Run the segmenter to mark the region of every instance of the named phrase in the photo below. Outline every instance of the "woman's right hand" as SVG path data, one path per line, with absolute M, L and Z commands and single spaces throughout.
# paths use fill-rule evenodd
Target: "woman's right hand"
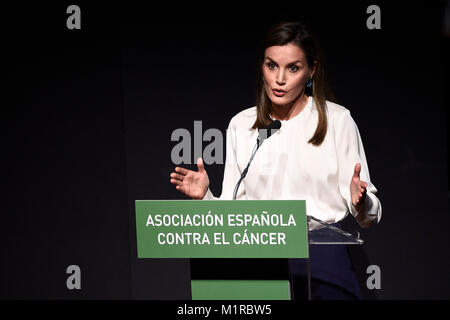
M 171 179 L 170 180 L 171 183 L 176 185 L 176 189 L 182 192 L 192 199 L 203 199 L 208 189 L 209 185 L 209 179 L 207 174 L 205 170 L 202 158 L 198 158 L 197 162 L 198 172 L 179 167 L 176 167 L 174 172 L 170 174 Z

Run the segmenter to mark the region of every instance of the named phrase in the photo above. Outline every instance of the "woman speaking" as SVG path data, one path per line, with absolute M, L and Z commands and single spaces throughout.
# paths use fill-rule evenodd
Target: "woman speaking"
M 376 195 L 377 190 L 371 182 L 366 158 L 359 131 L 348 109 L 336 103 L 326 83 L 323 61 L 317 40 L 299 22 L 284 22 L 270 28 L 263 43 L 259 64 L 261 73 L 260 87 L 257 94 L 256 106 L 241 111 L 232 118 L 227 129 L 226 157 L 221 197 L 216 198 L 209 189 L 209 180 L 201 158 L 197 160 L 198 172 L 178 167 L 170 175 L 170 181 L 177 189 L 193 199 L 232 199 L 234 189 L 249 161 L 260 131 L 278 119 L 282 126 L 262 143 L 252 160 L 250 167 L 236 194 L 237 200 L 306 200 L 306 210 L 308 215 L 328 223 L 337 223 L 351 213 L 362 228 L 369 227 L 381 219 L 381 204 Z M 323 245 L 310 247 L 311 277 L 311 291 L 313 299 L 357 299 L 361 297 L 360 289 L 351 265 L 346 246 Z M 290 259 L 291 272 L 300 280 L 302 273 L 298 259 Z M 313 229 L 318 226 L 310 223 L 309 228 Z

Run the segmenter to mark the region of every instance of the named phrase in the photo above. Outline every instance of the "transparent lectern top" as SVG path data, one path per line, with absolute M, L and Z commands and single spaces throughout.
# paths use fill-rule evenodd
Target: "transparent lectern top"
M 359 231 L 354 235 L 347 232 L 331 224 L 326 223 L 320 220 L 310 216 L 308 216 L 308 225 L 313 224 L 321 228 L 310 230 L 308 232 L 309 245 L 319 245 L 332 244 L 339 245 L 362 244 L 365 242 L 360 238 Z

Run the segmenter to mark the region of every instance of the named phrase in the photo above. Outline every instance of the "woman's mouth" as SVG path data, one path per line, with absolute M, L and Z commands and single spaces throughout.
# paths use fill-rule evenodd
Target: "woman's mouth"
M 274 94 L 275 95 L 279 97 L 280 97 L 284 96 L 287 92 L 283 90 L 273 89 L 272 90 Z

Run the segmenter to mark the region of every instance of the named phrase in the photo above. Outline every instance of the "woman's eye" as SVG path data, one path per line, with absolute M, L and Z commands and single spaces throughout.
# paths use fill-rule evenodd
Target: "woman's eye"
M 269 62 L 267 65 L 269 69 L 271 69 L 275 68 L 275 64 L 273 62 Z
M 299 67 L 295 65 L 291 66 L 289 67 L 291 68 L 289 68 L 291 72 L 297 72 L 299 69 Z

